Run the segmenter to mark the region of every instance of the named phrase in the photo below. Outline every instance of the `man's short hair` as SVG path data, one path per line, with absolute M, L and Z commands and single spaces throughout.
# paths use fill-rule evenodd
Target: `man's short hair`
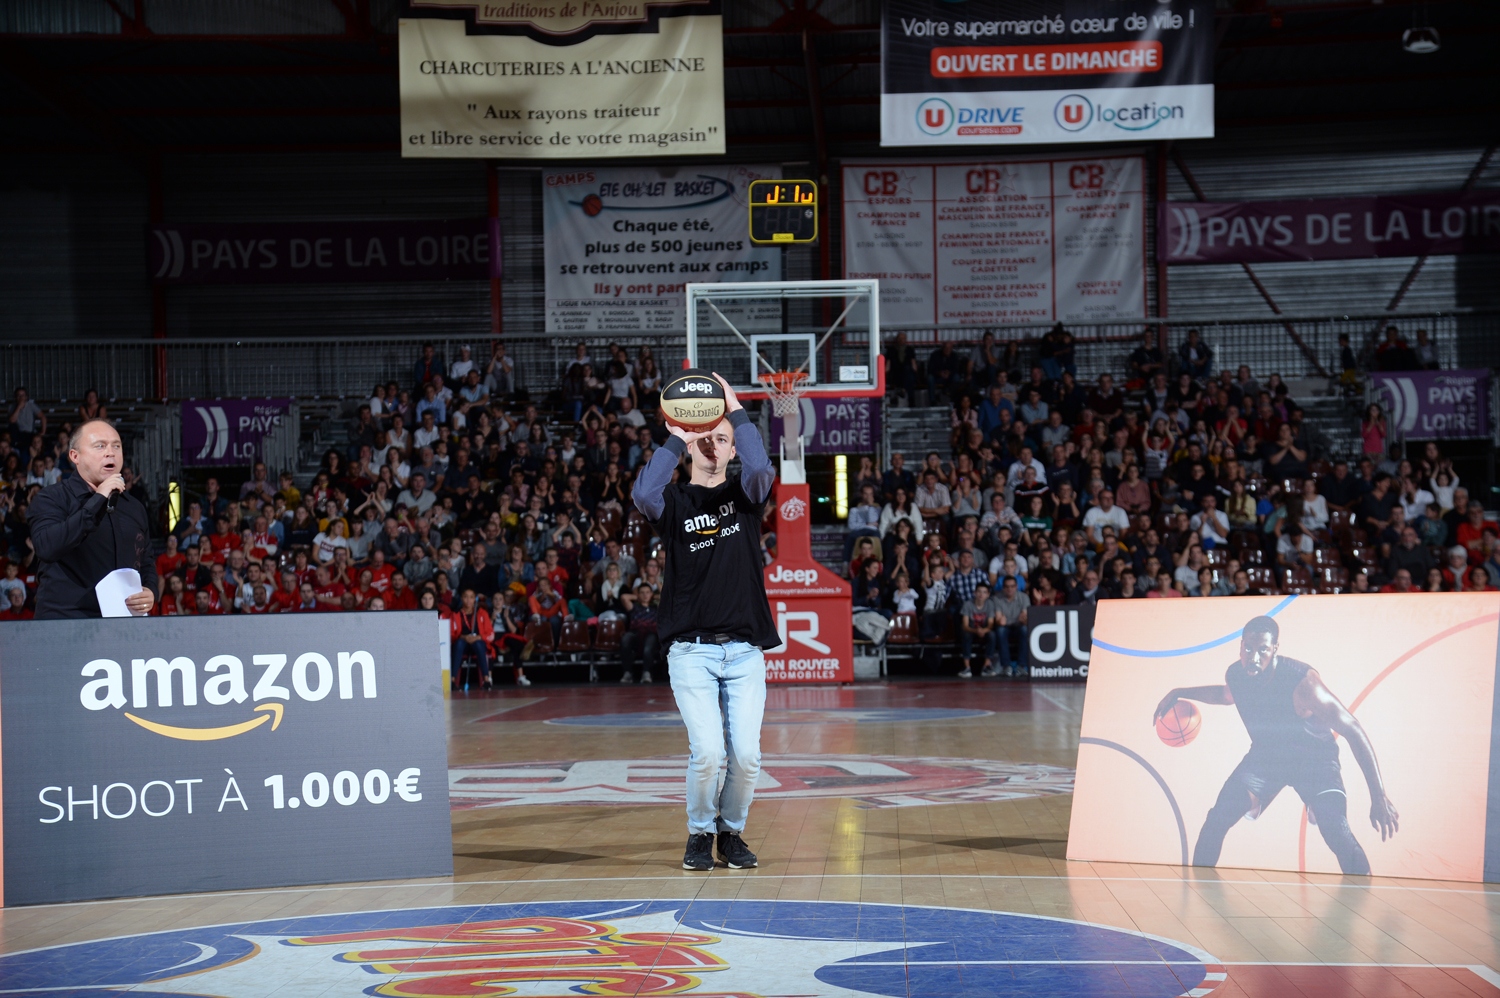
M 106 419 L 100 418 L 95 418 L 83 422 L 75 429 L 69 439 L 69 450 L 78 450 L 78 445 L 84 430 L 89 426 L 96 423 L 101 423 L 113 429 L 114 427 L 112 422 Z M 20 391 L 25 389 L 17 389 Z
M 1273 644 L 1279 644 L 1279 624 L 1271 617 L 1263 615 L 1254 618 L 1247 623 L 1243 630 L 1242 640 L 1247 641 L 1254 635 L 1264 633 L 1270 636 Z

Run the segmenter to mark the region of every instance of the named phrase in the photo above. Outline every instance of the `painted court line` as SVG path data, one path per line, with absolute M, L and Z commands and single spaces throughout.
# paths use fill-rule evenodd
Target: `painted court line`
M 1323 883 L 1310 881 L 1196 880 L 1160 877 L 1072 877 L 1033 875 L 877 874 L 773 874 L 756 871 L 733 874 L 729 871 L 714 871 L 713 878 L 748 882 L 756 880 L 823 880 L 846 879 L 870 880 L 907 879 L 1050 881 L 1089 883 L 1160 883 L 1194 887 L 1287 887 L 1337 890 L 1390 891 L 1468 895 L 1500 896 L 1500 890 L 1369 884 Z M 326 893 L 346 891 L 430 890 L 436 888 L 465 888 L 475 886 L 518 886 L 548 884 L 677 881 L 688 879 L 678 874 L 619 877 L 591 877 L 502 880 L 444 880 L 422 883 L 376 884 L 312 887 L 292 887 L 267 890 L 184 894 L 31 905 L 11 910 L 15 912 L 99 905 L 130 904 L 208 898 L 268 896 Z M 706 884 L 711 878 L 705 877 L 701 880 Z

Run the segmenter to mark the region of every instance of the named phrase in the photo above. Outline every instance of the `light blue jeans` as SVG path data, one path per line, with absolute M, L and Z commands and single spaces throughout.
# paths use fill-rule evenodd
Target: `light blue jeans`
M 687 781 L 688 833 L 743 832 L 761 767 L 760 734 L 766 697 L 765 662 L 761 649 L 742 641 L 722 645 L 676 641 L 670 646 L 667 656 L 672 691 L 688 732 L 690 754 Z

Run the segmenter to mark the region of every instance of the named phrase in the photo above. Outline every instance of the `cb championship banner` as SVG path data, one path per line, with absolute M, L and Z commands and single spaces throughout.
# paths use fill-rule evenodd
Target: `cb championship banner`
M 1500 744 L 1497 740 L 1497 627 L 1500 593 L 1261 597 L 1214 600 L 1103 601 L 1097 609 L 1067 854 L 1068 860 L 1194 865 L 1479 882 L 1500 879 Z
M 433 657 L 431 612 L 390 612 L 265 618 L 191 617 L 27 622 L 0 630 L 0 760 L 3 764 L 3 903 L 8 906 L 113 897 L 450 875 L 452 866 L 443 701 Z
M 719 0 L 634 0 L 606 3 L 575 0 L 531 0 L 527 2 L 476 2 L 472 0 L 415 0 L 408 6 L 414 15 L 399 22 L 399 69 L 403 155 L 409 157 L 470 157 L 535 159 L 702 155 L 725 153 L 722 30 Z
M 1177 0 L 1169 5 L 1157 0 L 976 0 L 884 0 L 882 28 L 882 146 L 995 145 L 1212 137 L 1214 133 L 1213 53 L 1215 46 L 1213 0 Z
M 686 282 L 776 281 L 781 277 L 781 249 L 753 246 L 748 239 L 748 188 L 753 180 L 780 178 L 780 167 L 739 165 L 557 170 L 543 173 L 543 213 L 547 333 L 578 334 L 683 331 Z M 772 301 L 761 307 L 780 317 L 780 303 Z
M 845 276 L 880 280 L 882 324 L 898 328 L 938 325 L 977 325 L 1061 321 L 1107 322 L 1145 318 L 1146 215 L 1143 160 L 1138 156 L 1053 158 L 1019 156 L 963 162 L 847 162 L 843 169 Z

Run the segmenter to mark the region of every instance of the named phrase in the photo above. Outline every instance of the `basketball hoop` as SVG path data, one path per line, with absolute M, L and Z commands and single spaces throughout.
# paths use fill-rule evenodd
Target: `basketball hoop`
M 797 412 L 799 400 L 803 392 L 803 384 L 809 377 L 808 372 L 803 369 L 793 371 L 777 371 L 760 375 L 757 380 L 766 386 L 766 393 L 772 404 L 774 415 L 785 418 Z

